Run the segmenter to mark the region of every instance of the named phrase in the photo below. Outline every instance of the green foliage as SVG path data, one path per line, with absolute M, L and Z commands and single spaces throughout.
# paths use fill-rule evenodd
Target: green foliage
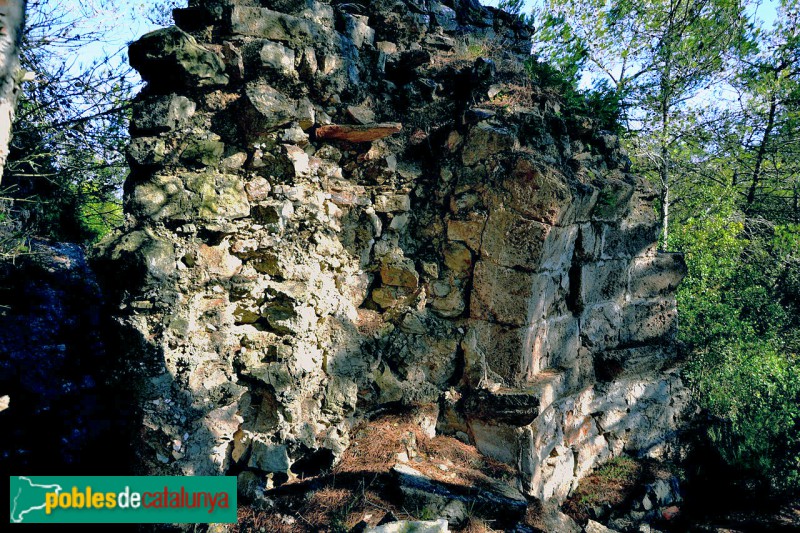
M 514 15 L 521 15 L 525 2 L 525 0 L 500 0 L 498 4 L 498 8 L 507 12 Z
M 672 246 L 685 250 L 689 273 L 678 293 L 681 323 L 680 336 L 692 353 L 685 373 L 699 403 L 713 418 L 707 434 L 726 461 L 734 467 L 767 478 L 777 490 L 797 490 L 800 486 L 800 321 L 792 274 L 800 257 L 800 231 L 797 225 L 773 226 L 769 224 L 758 226 L 729 210 L 687 221 L 672 234 Z
M 614 502 L 622 499 L 623 494 L 638 481 L 642 470 L 640 465 L 632 458 L 625 456 L 616 456 L 601 466 L 588 477 L 581 481 L 574 493 L 573 497 L 580 506 L 587 508 Z
M 92 242 L 121 223 L 121 185 L 128 171 L 123 153 L 127 140 L 128 105 L 134 89 L 129 79 L 130 70 L 120 52 L 81 64 L 82 50 L 108 41 L 115 27 L 85 18 L 115 7 L 112 0 L 103 0 L 76 14 L 67 0 L 29 0 L 26 29 L 22 37 L 21 58 L 22 67 L 34 75 L 33 81 L 23 84 L 10 151 L 2 182 L 13 189 L 8 195 L 13 199 L 8 208 L 8 219 L 0 224 L 20 223 L 26 234 L 72 242 Z
M 536 57 L 532 57 L 525 62 L 526 71 L 534 84 L 552 91 L 561 97 L 564 105 L 561 113 L 569 121 L 577 121 L 590 116 L 596 123 L 598 128 L 615 133 L 622 133 L 622 125 L 620 121 L 621 101 L 616 93 L 603 81 L 597 82 L 592 89 L 582 90 L 578 88 L 577 73 L 564 72 L 549 63 L 539 61 Z
M 625 456 L 619 456 L 612 459 L 598 469 L 595 474 L 600 477 L 611 481 L 624 482 L 630 482 L 635 479 L 639 472 L 639 466 L 636 461 L 629 457 Z

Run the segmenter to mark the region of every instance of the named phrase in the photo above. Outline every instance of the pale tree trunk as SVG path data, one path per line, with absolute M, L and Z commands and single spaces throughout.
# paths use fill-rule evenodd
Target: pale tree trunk
M 669 229 L 670 193 L 669 156 L 669 150 L 665 140 L 661 150 L 661 164 L 660 173 L 661 188 L 660 199 L 661 201 L 660 216 L 662 228 L 661 245 L 661 250 L 667 250 L 667 243 L 669 235 Z
M 26 5 L 26 0 L 0 0 L 0 182 L 2 177 L 9 151 L 12 127 L 20 88 L 20 84 L 23 79 L 19 71 L 19 42 L 23 31 Z

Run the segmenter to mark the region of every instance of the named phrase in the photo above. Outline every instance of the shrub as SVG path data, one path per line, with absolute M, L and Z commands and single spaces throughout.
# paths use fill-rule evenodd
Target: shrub
M 747 222 L 729 211 L 689 220 L 672 233 L 672 246 L 685 251 L 689 273 L 678 293 L 681 324 L 680 335 L 690 354 L 685 373 L 699 405 L 711 416 L 707 435 L 727 463 L 747 474 L 763 477 L 779 492 L 800 489 L 800 360 L 797 340 L 800 336 L 796 298 L 792 297 L 800 238 L 797 226 L 776 226 Z

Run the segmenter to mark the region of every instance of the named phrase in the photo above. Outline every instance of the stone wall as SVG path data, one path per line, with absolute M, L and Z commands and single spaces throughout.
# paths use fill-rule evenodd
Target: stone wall
M 633 174 L 616 137 L 597 129 L 590 117 L 564 116 L 559 95 L 532 83 L 526 73 L 531 31 L 512 17 L 469 0 L 367 0 L 357 3 L 275 0 L 196 0 L 175 12 L 176 26 L 150 33 L 129 47 L 131 63 L 148 83 L 134 105 L 129 156 L 132 171 L 125 190 L 126 227 L 104 243 L 98 262 L 120 303 L 120 322 L 131 337 L 129 362 L 142 376 L 142 470 L 178 474 L 234 474 L 279 483 L 294 475 L 311 475 L 330 466 L 348 445 L 348 431 L 357 420 L 386 408 L 425 406 L 437 416 L 437 430 L 471 440 L 484 453 L 518 467 L 521 486 L 531 497 L 564 499 L 573 483 L 597 463 L 624 452 L 655 455 L 665 452 L 688 397 L 674 366 L 675 288 L 686 271 L 681 256 L 656 252 L 658 225 L 650 186 Z

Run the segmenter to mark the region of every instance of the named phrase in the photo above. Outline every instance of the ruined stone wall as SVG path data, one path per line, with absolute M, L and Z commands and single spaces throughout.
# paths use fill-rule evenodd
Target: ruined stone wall
M 355 3 L 277 0 L 192 0 L 188 8 L 175 11 L 177 26 L 150 33 L 130 47 L 130 61 L 148 83 L 134 105 L 124 231 L 105 241 L 99 262 L 120 303 L 120 324 L 129 332 L 129 364 L 142 381 L 142 466 L 148 472 L 183 474 L 239 474 L 243 479 L 279 481 L 329 468 L 346 447 L 353 423 L 386 407 L 426 406 L 438 430 L 472 441 L 484 453 L 518 467 L 521 487 L 532 497 L 563 499 L 575 481 L 594 465 L 620 453 L 663 454 L 688 398 L 673 364 L 676 317 L 674 290 L 686 270 L 679 256 L 655 252 L 658 227 L 650 186 L 631 172 L 615 136 L 596 129 L 590 117 L 564 116 L 558 95 L 532 83 L 526 73 L 531 31 L 512 17 L 466 0 L 367 0 Z

